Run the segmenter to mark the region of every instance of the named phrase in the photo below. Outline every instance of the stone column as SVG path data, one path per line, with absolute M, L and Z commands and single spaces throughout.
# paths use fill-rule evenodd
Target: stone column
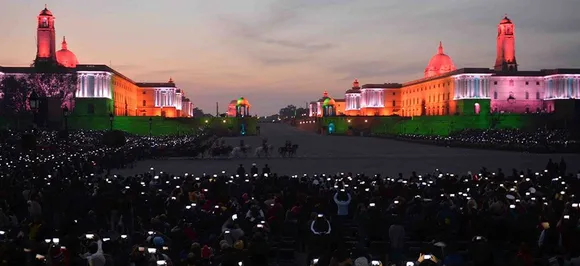
M 98 97 L 102 97 L 103 96 L 102 79 L 102 74 L 98 74 L 97 77 L 97 95 Z
M 105 75 L 105 96 L 107 96 L 109 98 L 113 98 L 113 92 L 111 84 L 111 79 L 110 75 L 106 74 Z
M 93 77 L 94 81 L 93 86 L 93 97 L 98 97 L 99 95 L 99 76 L 98 74 L 94 74 Z
M 79 76 L 79 94 L 78 92 L 77 97 L 84 97 L 84 76 L 85 75 L 81 74 Z
M 101 92 L 100 96 L 103 97 L 107 96 L 106 95 L 106 90 L 105 92 L 106 88 L 105 79 L 106 78 L 105 74 L 101 74 L 100 81 L 101 79 Z
M 82 74 L 81 77 L 81 93 L 82 97 L 86 97 L 87 95 L 87 91 L 88 91 L 86 87 L 87 85 L 87 83 L 86 74 Z
M 462 94 L 462 98 L 466 98 L 468 94 L 467 93 L 467 83 L 466 78 L 463 78 L 462 76 L 461 80 Z
M 489 77 L 486 77 L 484 80 L 484 82 L 485 94 L 484 94 L 486 98 L 489 98 Z
M 154 106 L 159 106 L 159 92 L 156 88 L 154 91 Z
M 90 79 L 91 76 L 92 78 L 92 74 L 90 77 L 89 74 L 85 74 L 84 80 L 85 82 L 85 97 L 93 97 L 94 95 L 94 83 L 92 84 L 89 83 Z M 93 87 L 90 86 L 93 85 Z M 90 94 L 88 93 L 91 92 Z

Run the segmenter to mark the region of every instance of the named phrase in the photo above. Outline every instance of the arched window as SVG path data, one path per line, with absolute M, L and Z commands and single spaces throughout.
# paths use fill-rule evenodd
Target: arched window
M 514 86 L 514 81 L 512 80 L 509 81 L 509 86 Z
M 526 91 L 525 94 L 525 98 L 526 100 L 529 99 L 529 92 Z
M 498 94 L 497 91 L 494 91 L 494 99 L 497 99 L 498 98 Z
M 480 114 L 480 105 L 479 103 L 475 103 L 474 106 L 474 110 L 475 114 Z
M 540 92 L 536 92 L 536 99 L 539 100 L 540 98 Z
M 143 100 L 142 103 L 142 104 L 145 108 L 146 104 L 146 100 Z

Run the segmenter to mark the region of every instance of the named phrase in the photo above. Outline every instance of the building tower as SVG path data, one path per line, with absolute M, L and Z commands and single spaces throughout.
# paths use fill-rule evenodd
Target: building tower
M 36 62 L 47 62 L 56 63 L 56 43 L 54 21 L 54 17 L 50 11 L 45 7 L 40 13 L 38 17 L 37 34 L 37 49 Z
M 517 64 L 515 54 L 515 30 L 514 25 L 511 21 L 506 15 L 500 22 L 498 25 L 497 47 L 497 54 L 495 63 L 494 70 L 499 71 L 517 71 Z

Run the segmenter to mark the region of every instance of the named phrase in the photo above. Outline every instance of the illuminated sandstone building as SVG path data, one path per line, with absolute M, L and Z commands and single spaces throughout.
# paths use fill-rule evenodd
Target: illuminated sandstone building
M 386 116 L 390 115 L 409 116 L 433 115 L 476 114 L 483 112 L 500 113 L 504 112 L 513 113 L 553 112 L 557 103 L 569 99 L 580 99 L 580 69 L 557 69 L 533 71 L 519 71 L 515 51 L 515 25 L 506 15 L 499 23 L 496 47 L 497 54 L 493 69 L 487 68 L 456 68 L 450 56 L 445 53 L 441 41 L 436 54 L 430 60 L 424 71 L 423 78 L 403 83 L 368 84 L 360 86 L 359 81 L 355 79 L 350 89 L 345 92 L 346 105 L 344 114 L 350 116 Z M 310 116 L 323 116 L 319 108 L 311 103 Z
M 150 83 L 134 81 L 106 65 L 79 64 L 77 57 L 68 47 L 67 40 L 63 37 L 60 50 L 56 51 L 56 42 L 55 19 L 51 11 L 45 7 L 37 17 L 37 50 L 35 65 L 46 65 L 68 69 L 76 73 L 78 82 L 73 101 L 61 103 L 80 115 L 107 114 L 112 113 L 117 116 L 154 116 L 177 117 L 191 117 L 193 113 L 193 104 L 186 96 L 182 89 L 177 86 L 171 78 L 168 82 Z M 36 72 L 35 67 L 0 67 L 0 79 L 7 75 L 21 76 Z

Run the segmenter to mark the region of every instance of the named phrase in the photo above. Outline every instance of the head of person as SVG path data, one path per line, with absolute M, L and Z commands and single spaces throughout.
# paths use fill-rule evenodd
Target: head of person
M 368 266 L 370 265 L 368 259 L 365 257 L 360 257 L 356 259 L 355 258 L 354 265 L 355 266 Z
M 348 199 L 348 193 L 346 191 L 340 190 L 342 191 L 339 191 L 337 195 L 337 199 L 340 201 L 347 201 Z
M 164 244 L 164 239 L 162 237 L 158 236 L 157 236 L 153 238 L 153 243 L 156 248 L 161 248 Z
M 94 254 L 98 252 L 98 244 L 95 242 L 91 242 L 91 243 L 88 248 L 89 253 Z

